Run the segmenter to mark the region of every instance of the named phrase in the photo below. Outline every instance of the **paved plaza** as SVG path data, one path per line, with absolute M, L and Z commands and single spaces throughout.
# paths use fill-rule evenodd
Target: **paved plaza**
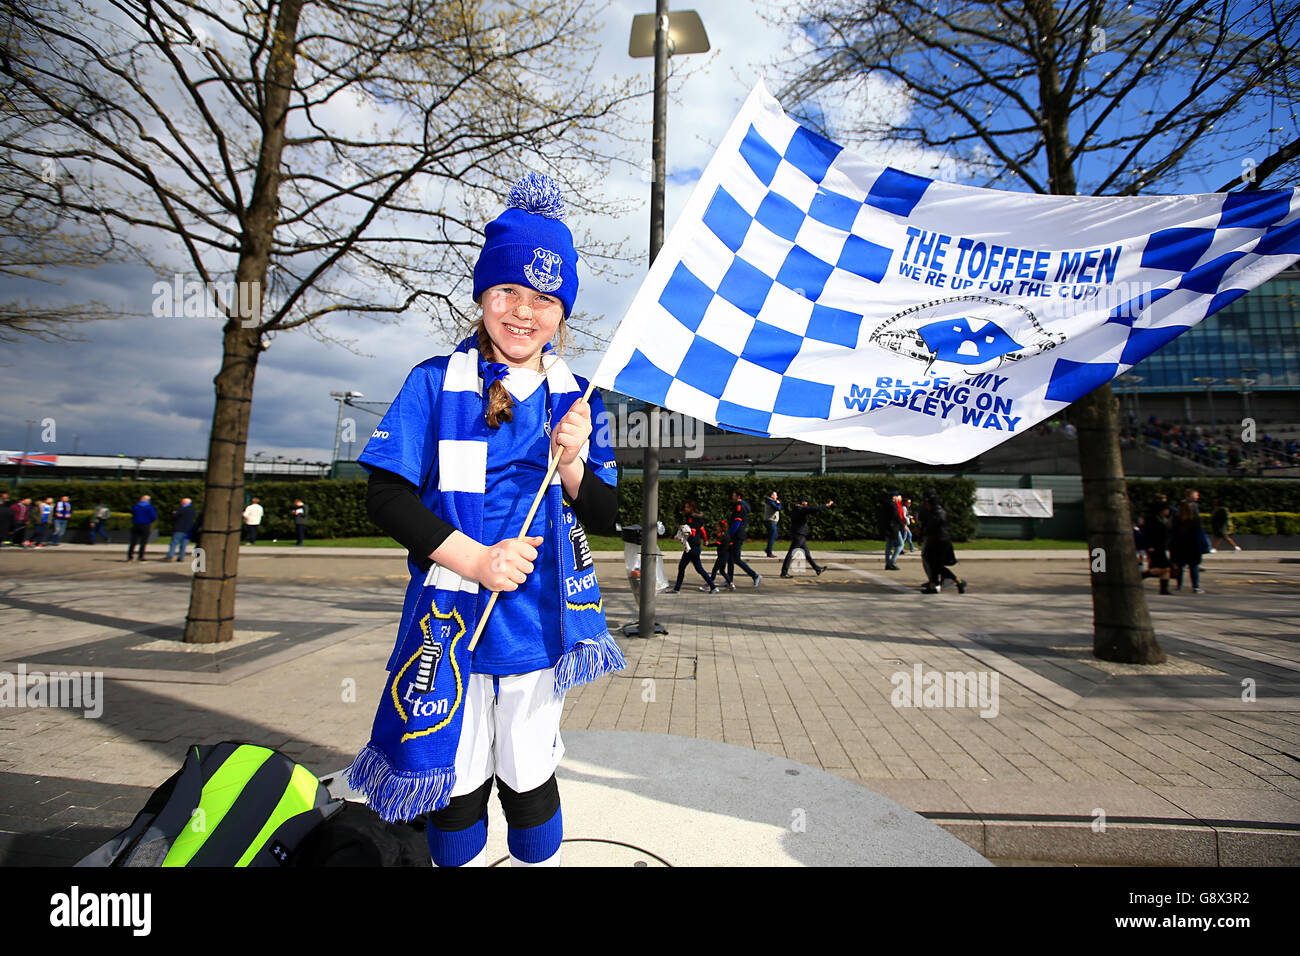
M 559 775 L 566 808 L 566 862 L 684 864 L 884 862 L 1005 863 L 1272 865 L 1300 862 L 1300 554 L 1265 552 L 1207 555 L 1202 593 L 1147 594 L 1168 663 L 1148 668 L 1099 662 L 1091 656 L 1091 604 L 1084 552 L 958 552 L 969 593 L 919 594 L 920 562 L 913 553 L 887 574 L 881 555 L 817 552 L 830 570 L 781 581 L 778 564 L 755 553 L 750 563 L 765 576 L 756 590 L 742 574 L 733 593 L 700 594 L 691 571 L 682 594 L 658 597 L 658 618 L 669 634 L 619 638 L 628 668 L 570 692 L 562 721 L 570 753 Z M 0 673 L 102 673 L 102 714 L 46 707 L 0 707 L 0 865 L 59 865 L 74 861 L 129 823 L 152 789 L 176 770 L 188 744 L 240 739 L 278 748 L 322 774 L 343 768 L 366 740 L 398 621 L 406 565 L 400 551 L 246 548 L 241 558 L 237 639 L 217 647 L 180 643 L 189 590 L 189 563 L 127 563 L 119 546 L 65 546 L 37 551 L 0 550 Z M 916 813 L 958 838 L 931 856 L 899 857 L 880 833 L 914 826 Z M 620 554 L 596 556 L 612 628 L 637 619 Z M 704 847 L 676 844 L 650 819 L 665 812 L 712 829 Z M 504 847 L 504 826 L 489 831 Z

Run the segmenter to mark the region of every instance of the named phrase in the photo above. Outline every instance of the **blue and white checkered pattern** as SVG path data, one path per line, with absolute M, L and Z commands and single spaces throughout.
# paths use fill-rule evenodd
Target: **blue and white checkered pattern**
M 877 450 L 937 463 L 963 461 L 1080 398 L 1300 256 L 1300 225 L 1292 192 L 1125 199 L 1038 196 L 956 186 L 867 162 L 789 119 L 759 86 L 728 132 L 648 276 L 596 374 L 597 384 L 733 430 Z M 962 354 L 985 358 L 981 349 L 1019 354 L 996 371 L 1008 381 L 998 397 L 1015 396 L 1017 410 L 989 427 L 972 428 L 961 416 L 901 408 L 897 402 L 866 408 L 854 399 L 877 386 L 941 389 L 933 378 L 946 371 L 949 384 L 963 381 Z M 1106 250 L 1104 261 L 1079 282 L 1057 282 L 1050 293 L 969 282 L 955 262 L 957 241 L 977 241 L 1011 250 Z M 1024 328 L 983 330 L 985 318 L 963 315 L 959 281 L 985 307 L 1004 307 L 1004 316 L 1028 316 Z M 953 308 L 908 334 L 879 335 L 900 318 L 933 306 Z M 918 258 L 923 244 L 939 234 L 951 240 L 936 260 Z M 1115 298 L 1125 283 L 1144 283 L 1145 296 Z M 941 363 L 933 343 L 943 342 Z

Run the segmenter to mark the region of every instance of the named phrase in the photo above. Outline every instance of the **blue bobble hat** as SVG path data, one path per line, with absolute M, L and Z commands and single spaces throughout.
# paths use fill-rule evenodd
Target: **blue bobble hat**
M 571 232 L 563 221 L 565 210 L 563 197 L 555 181 L 544 174 L 528 173 L 510 191 L 505 211 L 486 227 L 484 245 L 474 269 L 473 298 L 477 302 L 486 289 L 503 284 L 519 284 L 556 297 L 562 302 L 566 319 L 571 312 L 578 290 L 577 255 Z

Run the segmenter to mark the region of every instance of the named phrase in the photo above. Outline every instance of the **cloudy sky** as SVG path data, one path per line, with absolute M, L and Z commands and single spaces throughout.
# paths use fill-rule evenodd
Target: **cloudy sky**
M 197 318 L 153 318 L 150 313 L 152 283 L 161 277 L 142 267 L 115 266 L 76 276 L 57 294 L 113 302 L 141 317 L 85 324 L 80 342 L 51 342 L 29 339 L 0 348 L 0 394 L 6 414 L 0 417 L 0 450 L 23 450 L 26 420 L 56 420 L 55 442 L 42 445 L 40 424 L 32 429 L 32 451 L 44 452 L 204 457 L 220 350 L 220 320 Z M 450 343 L 417 319 L 393 325 L 357 321 L 333 326 L 335 334 L 356 340 L 355 352 L 300 331 L 279 335 L 258 363 L 249 451 L 313 461 L 327 461 L 333 443 L 337 409 L 328 392 L 354 389 L 374 401 L 390 401 L 412 364 L 445 350 Z M 714 51 L 707 55 L 674 58 L 669 112 L 667 214 L 669 228 L 745 96 L 758 79 L 776 85 L 775 65 L 797 45 L 797 37 L 760 19 L 750 0 L 716 0 L 700 6 Z M 611 195 L 637 200 L 631 213 L 615 221 L 580 224 L 610 239 L 628 239 L 627 249 L 644 256 L 647 242 L 649 185 L 642 171 L 630 164 L 604 182 Z M 647 89 L 654 61 L 627 57 L 627 35 L 633 15 L 653 7 L 642 1 L 612 4 L 604 19 L 598 72 L 610 76 L 642 76 Z M 601 318 L 593 329 L 608 338 L 633 297 L 643 269 L 621 283 L 584 274 L 579 309 Z M 940 178 L 960 177 L 960 171 L 935 158 L 878 144 L 865 148 L 872 158 Z M 850 105 L 887 115 L 907 107 L 881 89 L 875 103 Z M 600 356 L 593 351 L 572 362 L 579 374 L 591 374 Z M 363 413 L 352 412 L 362 442 L 377 420 Z M 649 140 L 650 99 L 644 98 L 645 140 Z M 4 291 L 41 296 L 49 291 L 26 287 Z M 1215 184 L 1199 183 L 1188 191 L 1210 188 Z

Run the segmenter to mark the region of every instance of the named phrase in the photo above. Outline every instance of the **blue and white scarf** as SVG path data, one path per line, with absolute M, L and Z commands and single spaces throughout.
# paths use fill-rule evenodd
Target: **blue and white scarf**
M 408 820 L 446 806 L 452 793 L 470 663 L 468 645 L 490 594 L 477 583 L 436 564 L 429 571 L 408 627 L 398 640 L 370 740 L 346 771 L 348 781 L 386 821 Z M 564 500 L 559 473 L 554 474 L 543 503 L 548 517 L 544 547 L 553 546 L 564 600 L 560 622 L 537 621 L 540 628 L 560 626 L 563 652 L 555 666 L 556 694 L 625 666 L 624 658 L 608 630 L 589 546 L 573 511 Z M 436 408 L 438 432 L 438 515 L 471 538 L 481 541 L 489 428 L 485 420 L 484 386 L 476 337 L 470 336 L 450 356 Z M 550 351 L 542 357 L 549 395 L 550 421 L 558 422 L 583 393 L 577 381 L 559 356 Z M 579 454 L 586 461 L 590 443 Z

